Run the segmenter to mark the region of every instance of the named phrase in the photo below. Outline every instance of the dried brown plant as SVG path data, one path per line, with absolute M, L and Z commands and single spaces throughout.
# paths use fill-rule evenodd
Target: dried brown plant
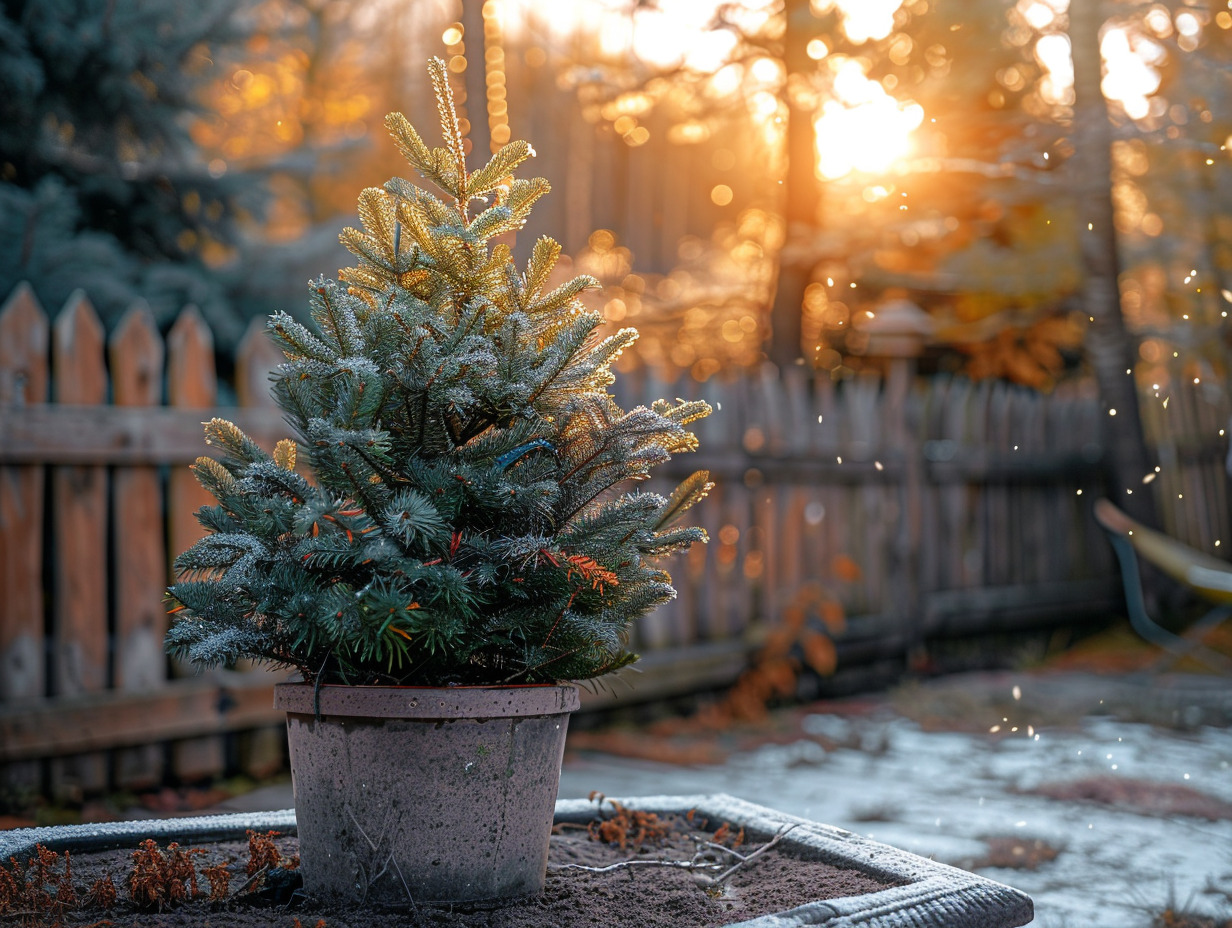
M 616 800 L 607 799 L 601 793 L 593 792 L 589 795 L 592 802 L 597 799 L 600 808 L 605 800 L 613 808 L 610 818 L 596 820 L 588 826 L 588 833 L 591 840 L 618 845 L 623 851 L 631 844 L 636 848 L 650 841 L 658 841 L 670 834 L 670 825 L 660 820 L 655 813 L 628 809 Z
M 182 849 L 175 841 L 168 845 L 164 853 L 153 839 L 146 839 L 132 855 L 134 865 L 127 880 L 130 896 L 137 906 L 143 908 L 155 908 L 159 911 L 199 895 L 196 872 L 192 858 L 206 852 L 200 849 Z
M 279 865 L 282 860 L 281 855 L 272 838 L 281 836 L 279 832 L 271 830 L 263 834 L 247 830 L 249 859 L 246 872 L 250 877 L 263 868 L 273 869 Z
M 76 892 L 72 884 L 71 862 L 68 852 L 64 856 L 64 871 L 57 873 L 60 855 L 42 845 L 36 845 L 35 856 L 30 858 L 24 867 L 12 856 L 9 867 L 0 865 L 0 915 L 17 917 L 32 926 L 61 925 L 65 911 L 76 906 L 78 901 Z
M 225 863 L 220 862 L 203 869 L 202 873 L 208 882 L 210 887 L 208 898 L 210 902 L 221 902 L 226 900 L 230 885 L 230 871 Z
M 107 911 L 115 906 L 118 895 L 116 888 L 109 873 L 101 878 L 95 880 L 87 891 L 86 900 L 87 905 Z

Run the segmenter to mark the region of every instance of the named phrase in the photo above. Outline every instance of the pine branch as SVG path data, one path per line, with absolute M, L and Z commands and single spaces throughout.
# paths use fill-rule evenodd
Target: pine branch
M 206 444 L 221 446 L 226 456 L 222 464 L 234 474 L 238 467 L 259 461 L 268 460 L 268 456 L 260 447 L 232 422 L 215 416 L 204 424 Z
M 309 359 L 327 363 L 331 362 L 336 358 L 337 354 L 301 324 L 285 313 L 280 312 L 274 314 L 267 325 L 267 330 L 289 359 Z M 314 289 L 320 294 L 324 293 L 325 287 L 323 280 L 314 283 Z
M 446 146 L 453 158 L 454 186 L 452 192 L 456 198 L 459 212 L 465 222 L 467 217 L 468 191 L 468 181 L 463 137 L 445 62 L 437 56 L 429 61 L 429 72 L 435 95 L 442 133 Z
M 709 480 L 709 471 L 700 470 L 695 472 L 679 484 L 673 492 L 654 526 L 656 532 L 661 531 L 675 521 L 686 511 L 706 496 L 715 484 Z
M 489 193 L 505 183 L 514 170 L 527 159 L 536 155 L 534 150 L 526 141 L 517 140 L 504 145 L 494 153 L 486 165 L 471 174 L 468 184 L 470 195 L 476 197 Z
M 200 485 L 208 492 L 220 501 L 235 492 L 236 480 L 232 473 L 216 460 L 206 456 L 199 456 L 190 468 Z
M 547 236 L 542 236 L 536 242 L 526 268 L 523 298 L 527 300 L 533 299 L 544 286 L 557 262 L 562 249 L 558 242 Z
M 600 285 L 596 279 L 588 275 L 582 275 L 563 284 L 544 296 L 528 305 L 527 312 L 533 314 L 546 314 L 563 308 L 574 302 L 577 296 L 586 289 L 597 289 Z

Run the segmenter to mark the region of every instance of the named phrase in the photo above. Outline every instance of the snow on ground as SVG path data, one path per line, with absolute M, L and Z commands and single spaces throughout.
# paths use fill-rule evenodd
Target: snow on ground
M 734 756 L 719 766 L 682 767 L 589 754 L 574 756 L 562 771 L 561 798 L 585 797 L 593 789 L 615 797 L 723 792 L 791 814 L 835 825 L 946 863 L 970 867 L 988 853 L 987 838 L 1019 838 L 1027 845 L 1039 840 L 1059 850 L 1057 858 L 1034 869 L 977 867 L 977 872 L 1027 892 L 1036 902 L 1036 928 L 1146 928 L 1154 915 L 1171 906 L 1229 917 L 1232 888 L 1232 821 L 1163 814 L 1128 807 L 1047 798 L 1022 792 L 1042 785 L 1107 777 L 1185 786 L 1232 804 L 1232 730 L 1206 727 L 1189 733 L 1092 716 L 1073 729 L 1002 733 L 999 739 L 985 735 L 924 731 L 908 719 L 810 715 L 804 721 L 804 731 L 847 746 L 828 751 L 812 740 L 769 746 Z

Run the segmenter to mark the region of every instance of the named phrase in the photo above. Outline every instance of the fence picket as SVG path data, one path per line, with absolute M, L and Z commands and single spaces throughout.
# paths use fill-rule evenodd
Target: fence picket
M 197 309 L 191 306 L 183 309 L 167 336 L 167 392 L 170 405 L 182 409 L 207 410 L 216 402 L 217 384 L 214 363 L 212 334 Z M 168 536 L 173 558 L 206 534 L 193 515 L 199 508 L 212 503 L 214 499 L 197 483 L 188 467 L 175 467 L 170 474 L 168 482 Z M 179 741 L 173 746 L 174 768 L 179 776 L 186 779 L 200 779 L 220 773 L 224 767 L 224 746 L 220 738 L 206 737 Z
M 44 468 L 36 465 L 0 466 L 0 606 L 0 702 L 41 699 L 45 693 L 43 592 L 41 575 L 43 542 Z M 0 309 L 0 404 L 29 405 L 47 402 L 49 323 L 30 286 L 21 284 Z M 39 761 L 19 761 L 1 767 L 0 784 L 18 791 L 37 789 L 42 775 Z
M 52 468 L 53 536 L 55 545 L 53 618 L 53 693 L 64 696 L 103 691 L 108 686 L 108 611 L 107 518 L 108 478 L 106 466 L 76 465 Z M 54 398 L 57 403 L 92 406 L 104 404 L 107 392 L 103 326 L 87 297 L 80 290 L 71 297 L 54 322 L 52 345 Z M 101 790 L 107 785 L 107 758 L 102 754 L 71 756 L 53 762 L 52 776 L 66 798 Z
M 248 326 L 236 352 L 235 388 L 239 404 L 244 407 L 276 407 L 271 391 L 270 376 L 274 369 L 286 359 L 268 336 L 264 320 L 256 318 Z
M 268 336 L 265 320 L 255 317 L 248 326 L 236 352 L 235 383 L 237 398 L 243 408 L 277 408 L 271 390 L 271 374 L 285 359 L 282 353 Z M 240 733 L 236 736 L 236 759 L 245 773 L 258 779 L 278 770 L 283 765 L 285 735 L 283 725 L 276 728 L 262 728 Z M 282 678 L 284 673 L 262 666 L 255 666 L 246 660 L 241 666 L 247 673 L 267 675 L 272 683 Z M 306 466 L 301 463 L 299 470 L 306 471 Z
M 152 691 L 165 684 L 167 663 L 161 642 L 167 625 L 162 596 L 166 575 L 166 546 L 163 513 L 163 492 L 157 468 L 150 466 L 117 467 L 113 473 L 115 594 L 115 688 L 127 691 Z M 114 404 L 128 407 L 152 407 L 161 404 L 165 348 L 149 309 L 141 305 L 127 311 L 110 340 L 109 351 Z M 118 750 L 114 756 L 116 785 L 126 789 L 138 789 L 155 785 L 162 780 L 162 752 L 156 744 Z

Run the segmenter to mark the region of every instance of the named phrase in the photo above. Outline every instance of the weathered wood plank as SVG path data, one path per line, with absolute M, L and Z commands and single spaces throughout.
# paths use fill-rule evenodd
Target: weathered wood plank
M 884 557 L 886 563 L 885 608 L 900 617 L 899 631 L 909 638 L 915 635 L 919 625 L 918 619 L 920 560 L 921 478 L 921 463 L 915 451 L 918 439 L 912 434 L 909 416 L 915 361 L 905 358 L 897 358 L 890 361 L 882 398 L 883 456 L 904 462 L 902 480 L 885 486 L 887 510 L 885 514 L 886 550 Z
M 44 471 L 39 465 L 0 467 L 0 585 L 5 593 L 0 598 L 0 701 L 40 697 L 44 694 L 42 556 Z M 16 289 L 0 310 L 0 409 L 23 409 L 47 403 L 49 323 L 31 288 L 24 283 Z M 0 426 L 1 448 L 9 442 L 7 430 Z
M 170 405 L 185 410 L 206 410 L 215 403 L 217 387 L 213 353 L 213 339 L 208 327 L 196 308 L 189 306 L 179 315 L 167 338 L 167 392 Z M 171 558 L 186 550 L 205 534 L 194 515 L 197 509 L 213 503 L 213 497 L 198 484 L 189 469 L 181 466 L 173 468 L 168 481 L 168 536 Z M 191 780 L 220 774 L 226 764 L 222 739 L 210 737 L 181 740 L 174 746 L 172 761 L 178 777 Z M 191 672 L 189 668 L 177 668 L 184 673 Z M 202 438 L 201 449 L 206 447 Z
M 213 339 L 208 327 L 194 306 L 183 311 L 170 331 L 167 341 L 167 391 L 170 405 L 181 410 L 207 410 L 215 403 L 217 388 L 213 354 Z M 198 484 L 188 468 L 176 467 L 170 475 L 168 504 L 169 540 L 173 558 L 204 536 L 204 532 L 192 514 L 202 506 L 212 504 L 213 498 Z M 207 450 L 201 431 L 198 431 L 200 454 Z
M 1118 577 L 1105 577 L 1038 584 L 987 586 L 977 589 L 937 591 L 924 597 L 923 619 L 927 635 L 954 636 L 984 633 L 999 628 L 1038 626 L 1061 624 L 1080 615 L 1098 615 L 1117 608 L 1123 600 Z
M 1017 538 L 1017 526 L 1012 523 L 1010 493 L 1009 488 L 1000 486 L 985 486 L 983 490 L 986 517 L 984 550 L 985 554 L 985 582 L 995 586 L 1012 583 L 1011 564 L 1011 545 Z M 997 381 L 989 388 L 986 424 L 988 444 L 1004 455 L 1010 450 L 1009 432 L 1010 392 L 1006 384 Z
M 291 434 L 278 409 L 266 408 L 239 409 L 234 407 L 196 408 L 45 405 L 41 406 L 0 406 L 0 433 L 5 439 L 0 448 L 0 464 L 48 463 L 55 464 L 97 463 L 116 466 L 129 465 L 188 464 L 213 450 L 203 443 L 202 421 L 216 415 L 234 421 L 264 447 L 272 447 L 277 440 Z
M 113 525 L 115 577 L 114 688 L 124 691 L 149 691 L 164 685 L 168 661 L 161 646 L 167 623 L 162 598 L 167 576 L 162 485 L 155 466 L 117 467 L 113 474 Z M 109 347 L 114 405 L 145 412 L 162 402 L 164 347 L 150 311 L 143 306 L 128 310 L 113 335 Z M 155 744 L 118 750 L 113 761 L 117 787 L 137 790 L 161 782 L 163 753 Z
M 249 324 L 236 352 L 235 388 L 239 404 L 247 408 L 259 407 L 277 409 L 271 391 L 271 375 L 275 368 L 286 359 L 267 334 L 265 318 L 254 318 Z
M 109 581 L 107 559 L 108 524 L 107 520 L 108 478 L 106 467 L 88 465 L 56 466 L 52 472 L 52 525 L 56 554 L 53 570 L 52 623 L 53 692 L 58 696 L 97 693 L 109 684 L 108 649 L 108 611 Z M 54 323 L 52 343 L 54 400 L 84 406 L 106 402 L 107 376 L 104 360 L 104 332 L 102 323 L 83 291 L 74 292 Z M 107 784 L 107 758 L 100 754 L 86 754 L 52 764 L 53 792 L 70 797 L 103 790 Z
M 603 681 L 602 685 L 593 689 L 583 688 L 580 692 L 582 711 L 603 710 L 681 696 L 730 685 L 745 668 L 755 646 L 738 639 L 699 643 L 688 647 L 667 649 L 649 653 L 630 670 Z
M 53 606 L 54 659 L 53 691 L 60 696 L 104 689 L 108 682 L 107 653 L 107 475 L 105 467 L 77 465 L 56 467 L 52 475 L 54 537 L 56 548 Z M 84 294 L 79 291 L 72 297 L 56 319 L 53 335 L 54 400 L 75 405 L 101 404 L 106 400 L 107 378 L 103 357 L 104 339 L 102 323 Z
M 44 663 L 44 622 L 42 572 L 45 470 L 37 464 L 22 466 L 0 466 L 0 594 L 0 703 L 42 698 L 46 685 Z M 21 283 L 0 309 L 0 409 L 27 408 L 47 402 L 49 323 L 30 286 Z M 0 777 L 0 783 L 17 791 L 37 790 L 41 777 L 41 766 L 37 760 L 8 764 Z M 0 426 L 0 447 L 7 443 L 6 431 Z
M 273 709 L 273 679 L 223 671 L 174 681 L 149 691 L 110 691 L 57 698 L 30 705 L 0 706 L 0 762 L 8 763 L 32 758 L 69 756 L 83 752 L 137 746 L 153 742 L 211 735 L 279 723 L 285 715 Z

